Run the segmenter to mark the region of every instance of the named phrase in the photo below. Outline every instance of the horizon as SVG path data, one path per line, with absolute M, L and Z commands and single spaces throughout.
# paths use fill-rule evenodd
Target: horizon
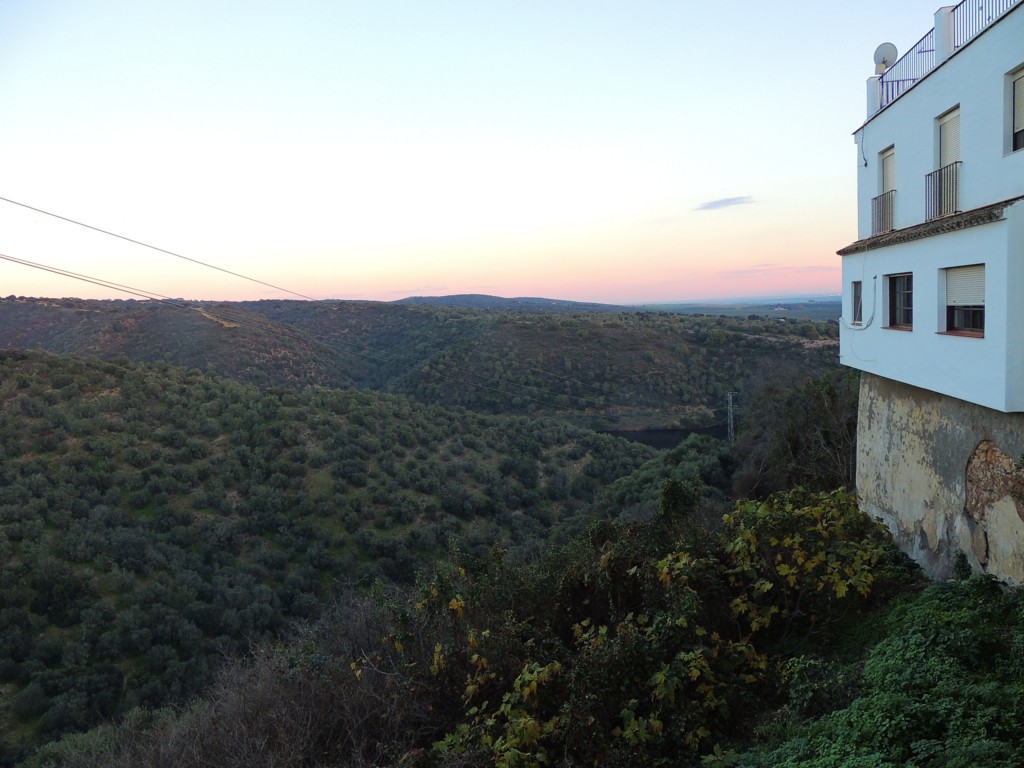
M 453 294 L 422 294 L 387 300 L 338 298 L 310 299 L 292 296 L 286 296 L 240 299 L 216 299 L 179 296 L 155 297 L 140 297 L 128 295 L 99 298 L 90 298 L 76 295 L 48 296 L 8 294 L 0 297 L 4 300 L 69 301 L 146 301 L 167 302 L 182 301 L 202 303 L 266 301 L 295 301 L 299 302 L 344 301 L 375 303 L 399 303 L 413 299 L 439 299 L 472 296 L 505 301 L 528 300 L 560 302 L 624 307 L 717 305 L 819 302 L 841 302 L 841 294 L 789 294 L 755 295 L 739 297 L 715 297 L 703 299 L 683 299 L 637 303 L 596 301 L 571 299 L 555 296 L 502 296 L 497 294 L 457 293 Z

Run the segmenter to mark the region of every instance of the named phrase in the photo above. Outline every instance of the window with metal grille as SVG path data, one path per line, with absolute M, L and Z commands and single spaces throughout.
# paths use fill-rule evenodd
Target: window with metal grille
M 895 151 L 893 146 L 879 154 L 880 194 L 872 199 L 872 236 L 894 230 L 895 176 Z
M 888 326 L 893 328 L 910 329 L 913 324 L 913 275 L 910 273 L 887 275 L 889 307 L 889 319 Z
M 957 107 L 938 119 L 938 169 L 925 176 L 925 219 L 930 220 L 959 212 L 960 142 L 960 111 Z
M 852 323 L 859 326 L 863 321 L 862 283 L 862 281 L 852 281 Z
M 975 335 L 984 335 L 985 315 L 985 264 L 977 264 L 946 269 L 946 330 L 950 332 L 960 332 Z

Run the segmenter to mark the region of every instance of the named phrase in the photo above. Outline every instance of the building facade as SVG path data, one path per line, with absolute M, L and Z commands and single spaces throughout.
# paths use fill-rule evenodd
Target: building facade
M 858 168 L 858 240 L 842 249 L 843 299 L 840 362 L 862 371 L 857 481 L 862 507 L 886 520 L 903 547 L 935 577 L 947 577 L 960 551 L 974 567 L 1014 581 L 1024 581 L 1024 2 L 1019 0 L 973 0 L 938 10 L 932 28 L 907 54 L 867 82 L 867 120 L 855 133 Z

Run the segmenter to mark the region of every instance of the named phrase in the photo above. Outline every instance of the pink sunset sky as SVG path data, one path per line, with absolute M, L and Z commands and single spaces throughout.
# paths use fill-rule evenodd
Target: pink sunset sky
M 0 196 L 318 298 L 391 300 L 411 295 L 481 293 L 631 304 L 708 299 L 838 293 L 839 248 L 855 239 L 855 146 L 850 135 L 864 119 L 864 81 L 872 72 L 872 51 L 886 39 L 905 49 L 931 26 L 935 5 L 917 0 L 897 4 L 868 0 L 856 8 L 786 0 L 725 11 L 717 4 L 640 0 L 631 3 L 467 0 L 281 3 L 91 0 L 16 1 L 0 5 Z M 283 293 L 54 219 L 7 202 L 0 202 L 0 254 L 167 295 L 201 300 L 288 297 Z M 0 260 L 0 295 L 120 297 L 115 291 Z

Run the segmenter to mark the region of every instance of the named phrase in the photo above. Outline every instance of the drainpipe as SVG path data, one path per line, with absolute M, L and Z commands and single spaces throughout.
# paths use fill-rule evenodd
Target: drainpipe
M 935 62 L 936 66 L 944 62 L 955 50 L 954 20 L 953 14 L 954 6 L 948 6 L 937 9 L 934 16 L 935 42 Z

